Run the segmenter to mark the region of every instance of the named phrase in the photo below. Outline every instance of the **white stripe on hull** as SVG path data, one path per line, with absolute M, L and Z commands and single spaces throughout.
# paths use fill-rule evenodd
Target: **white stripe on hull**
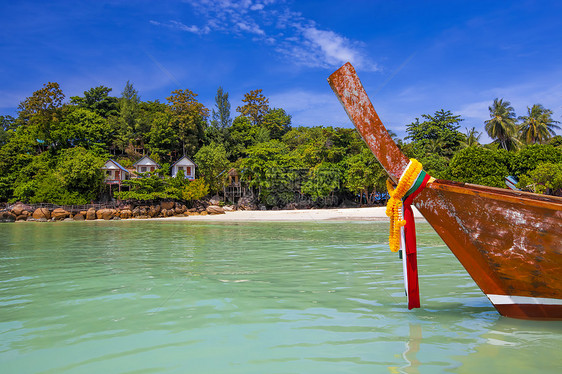
M 507 295 L 487 294 L 487 296 L 494 305 L 517 304 L 522 304 L 545 305 L 562 305 L 562 299 L 549 298 L 533 297 L 519 296 Z

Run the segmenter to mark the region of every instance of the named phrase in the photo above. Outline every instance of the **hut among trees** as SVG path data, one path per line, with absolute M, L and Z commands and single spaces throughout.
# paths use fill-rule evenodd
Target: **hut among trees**
M 191 159 L 184 155 L 184 156 L 174 163 L 171 168 L 172 170 L 172 178 L 177 176 L 183 172 L 184 177 L 190 180 L 195 180 L 195 169 L 197 166 Z
M 137 174 L 140 174 L 148 172 L 152 172 L 156 170 L 161 168 L 161 166 L 148 156 L 145 156 L 133 164 L 133 166 L 135 169 Z
M 121 165 L 116 161 L 110 158 L 101 168 L 105 173 L 104 182 L 109 185 L 113 185 L 117 184 L 119 187 L 119 191 L 121 191 L 121 182 L 130 178 L 130 174 L 128 170 Z
M 223 188 L 223 194 L 225 199 L 235 203 L 240 198 L 246 195 L 249 191 L 246 184 L 242 182 L 241 175 L 235 168 L 231 168 L 227 173 L 228 179 Z

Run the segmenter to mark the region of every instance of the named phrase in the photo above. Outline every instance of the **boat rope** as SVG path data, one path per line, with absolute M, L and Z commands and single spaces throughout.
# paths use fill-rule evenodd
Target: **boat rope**
M 402 249 L 403 255 L 405 286 L 406 294 L 408 298 L 408 309 L 419 308 L 420 306 L 419 288 L 417 270 L 417 257 L 414 214 L 411 205 L 414 198 L 425 188 L 427 184 L 435 180 L 425 172 L 421 163 L 414 159 L 410 159 L 410 161 L 400 178 L 396 189 L 388 179 L 387 182 L 387 187 L 390 197 L 386 209 L 386 214 L 390 219 L 390 224 L 389 245 L 392 252 L 396 252 Z

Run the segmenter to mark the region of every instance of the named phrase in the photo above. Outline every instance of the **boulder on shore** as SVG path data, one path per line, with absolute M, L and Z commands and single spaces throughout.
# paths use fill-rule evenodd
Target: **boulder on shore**
M 148 211 L 148 216 L 152 218 L 155 217 L 156 217 L 160 214 L 161 210 L 161 206 L 159 205 L 153 205 L 152 207 L 151 205 Z
M 125 209 L 120 212 L 120 218 L 123 219 L 128 219 L 132 217 L 133 216 L 132 211 L 128 209 Z
M 84 221 L 86 217 L 85 216 L 84 214 L 80 213 L 79 213 L 77 214 L 73 217 L 74 222 L 75 221 Z
M 89 208 L 86 213 L 86 220 L 95 220 L 96 218 L 96 212 L 95 208 Z
M 206 212 L 210 214 L 225 214 L 225 210 L 221 207 L 216 205 L 211 205 L 206 208 Z
M 31 208 L 21 203 L 18 203 L 12 207 L 11 211 L 15 216 L 19 216 L 22 215 L 23 212 Z
M 0 213 L 0 222 L 12 222 L 16 221 L 16 215 L 9 211 L 3 211 L 1 212 Z
M 51 218 L 51 214 L 48 208 L 37 208 L 33 213 L 33 218 L 37 220 L 43 219 L 48 220 Z
M 101 209 L 96 212 L 97 219 L 110 220 L 115 216 L 115 210 L 113 209 Z
M 215 195 L 209 200 L 209 204 L 212 205 L 218 205 L 220 203 L 221 199 L 219 195 Z
M 160 205 L 161 209 L 170 210 L 174 208 L 175 204 L 173 201 L 163 201 L 165 202 L 161 202 Z
M 51 214 L 51 217 L 55 220 L 62 220 L 70 217 L 70 212 L 69 212 L 62 208 L 55 208 Z

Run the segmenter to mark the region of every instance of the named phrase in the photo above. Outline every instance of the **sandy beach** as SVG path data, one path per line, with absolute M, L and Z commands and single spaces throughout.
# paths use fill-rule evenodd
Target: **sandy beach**
M 385 207 L 368 207 L 364 208 L 321 209 L 297 210 L 257 211 L 239 211 L 225 212 L 227 214 L 199 216 L 179 217 L 157 218 L 162 220 L 193 221 L 212 221 L 235 222 L 279 221 L 324 221 L 328 220 L 339 221 L 388 221 L 388 217 L 385 214 Z M 416 219 L 423 219 L 420 213 L 414 207 L 414 215 Z

